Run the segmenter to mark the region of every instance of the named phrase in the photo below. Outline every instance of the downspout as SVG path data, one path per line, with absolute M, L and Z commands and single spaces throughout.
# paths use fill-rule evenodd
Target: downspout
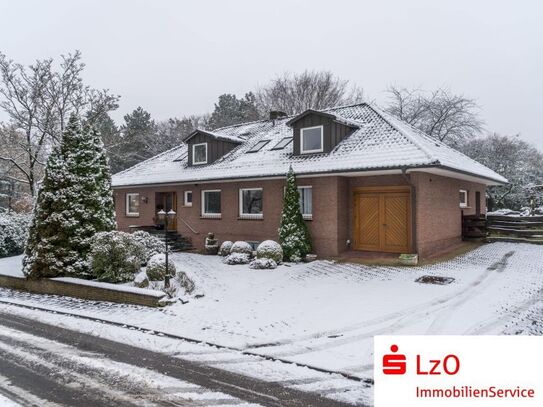
M 409 175 L 407 173 L 407 167 L 402 167 L 402 175 L 403 177 L 409 185 L 411 189 L 411 227 L 412 249 L 413 253 L 418 253 L 417 246 L 417 213 L 416 206 L 417 202 L 416 195 L 416 187 L 412 182 Z

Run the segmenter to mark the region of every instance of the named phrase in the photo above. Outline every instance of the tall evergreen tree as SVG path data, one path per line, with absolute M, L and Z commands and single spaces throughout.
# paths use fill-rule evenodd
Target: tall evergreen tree
M 283 249 L 284 257 L 286 261 L 298 261 L 304 258 L 312 249 L 310 234 L 301 212 L 300 203 L 300 197 L 297 185 L 295 174 L 291 166 L 286 177 L 286 189 L 284 197 L 279 234 L 280 243 Z
M 209 127 L 213 129 L 251 121 L 259 120 L 261 117 L 257 108 L 255 95 L 251 92 L 249 92 L 243 98 L 239 99 L 233 94 L 224 94 L 219 96 L 218 103 L 215 104 L 214 110 L 210 117 L 209 123 Z
M 30 278 L 64 276 L 75 276 L 87 278 L 92 276 L 88 259 L 91 238 L 96 232 L 112 230 L 115 226 L 110 172 L 102 141 L 96 131 L 88 126 L 82 127 L 79 119 L 72 114 L 63 136 L 60 146 L 55 148 L 48 160 L 43 181 L 38 195 L 23 262 L 25 275 Z

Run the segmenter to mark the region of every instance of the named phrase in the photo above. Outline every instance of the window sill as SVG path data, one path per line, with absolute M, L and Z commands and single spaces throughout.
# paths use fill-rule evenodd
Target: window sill
M 263 220 L 264 218 L 262 214 L 244 214 L 238 216 L 238 220 Z
M 220 219 L 222 218 L 222 214 L 203 214 L 199 217 L 202 219 Z
M 309 221 L 313 220 L 313 216 L 311 215 L 302 215 L 304 220 L 308 220 Z
M 138 214 L 127 214 L 124 216 L 131 218 L 138 218 L 141 216 Z

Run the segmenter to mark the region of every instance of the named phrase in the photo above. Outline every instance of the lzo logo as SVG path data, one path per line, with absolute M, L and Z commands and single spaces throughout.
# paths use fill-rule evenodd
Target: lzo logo
M 441 359 L 433 359 L 425 360 L 420 354 L 416 354 L 416 375 L 439 375 L 443 374 L 450 375 L 454 375 L 458 373 L 460 369 L 460 359 L 455 354 L 449 354 Z M 385 354 L 383 357 L 383 373 L 386 375 L 404 375 L 407 371 L 407 359 L 405 354 L 397 353 L 399 349 L 398 345 L 394 344 L 390 348 L 391 354 Z

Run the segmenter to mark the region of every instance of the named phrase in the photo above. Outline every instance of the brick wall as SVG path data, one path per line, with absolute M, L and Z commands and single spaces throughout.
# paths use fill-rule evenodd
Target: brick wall
M 59 295 L 91 300 L 133 304 L 154 307 L 158 307 L 160 298 L 156 296 L 143 293 L 128 292 L 113 290 L 105 288 L 83 285 L 65 281 L 47 279 L 29 280 L 21 277 L 17 277 L 0 275 L 0 286 L 23 291 L 40 294 Z

